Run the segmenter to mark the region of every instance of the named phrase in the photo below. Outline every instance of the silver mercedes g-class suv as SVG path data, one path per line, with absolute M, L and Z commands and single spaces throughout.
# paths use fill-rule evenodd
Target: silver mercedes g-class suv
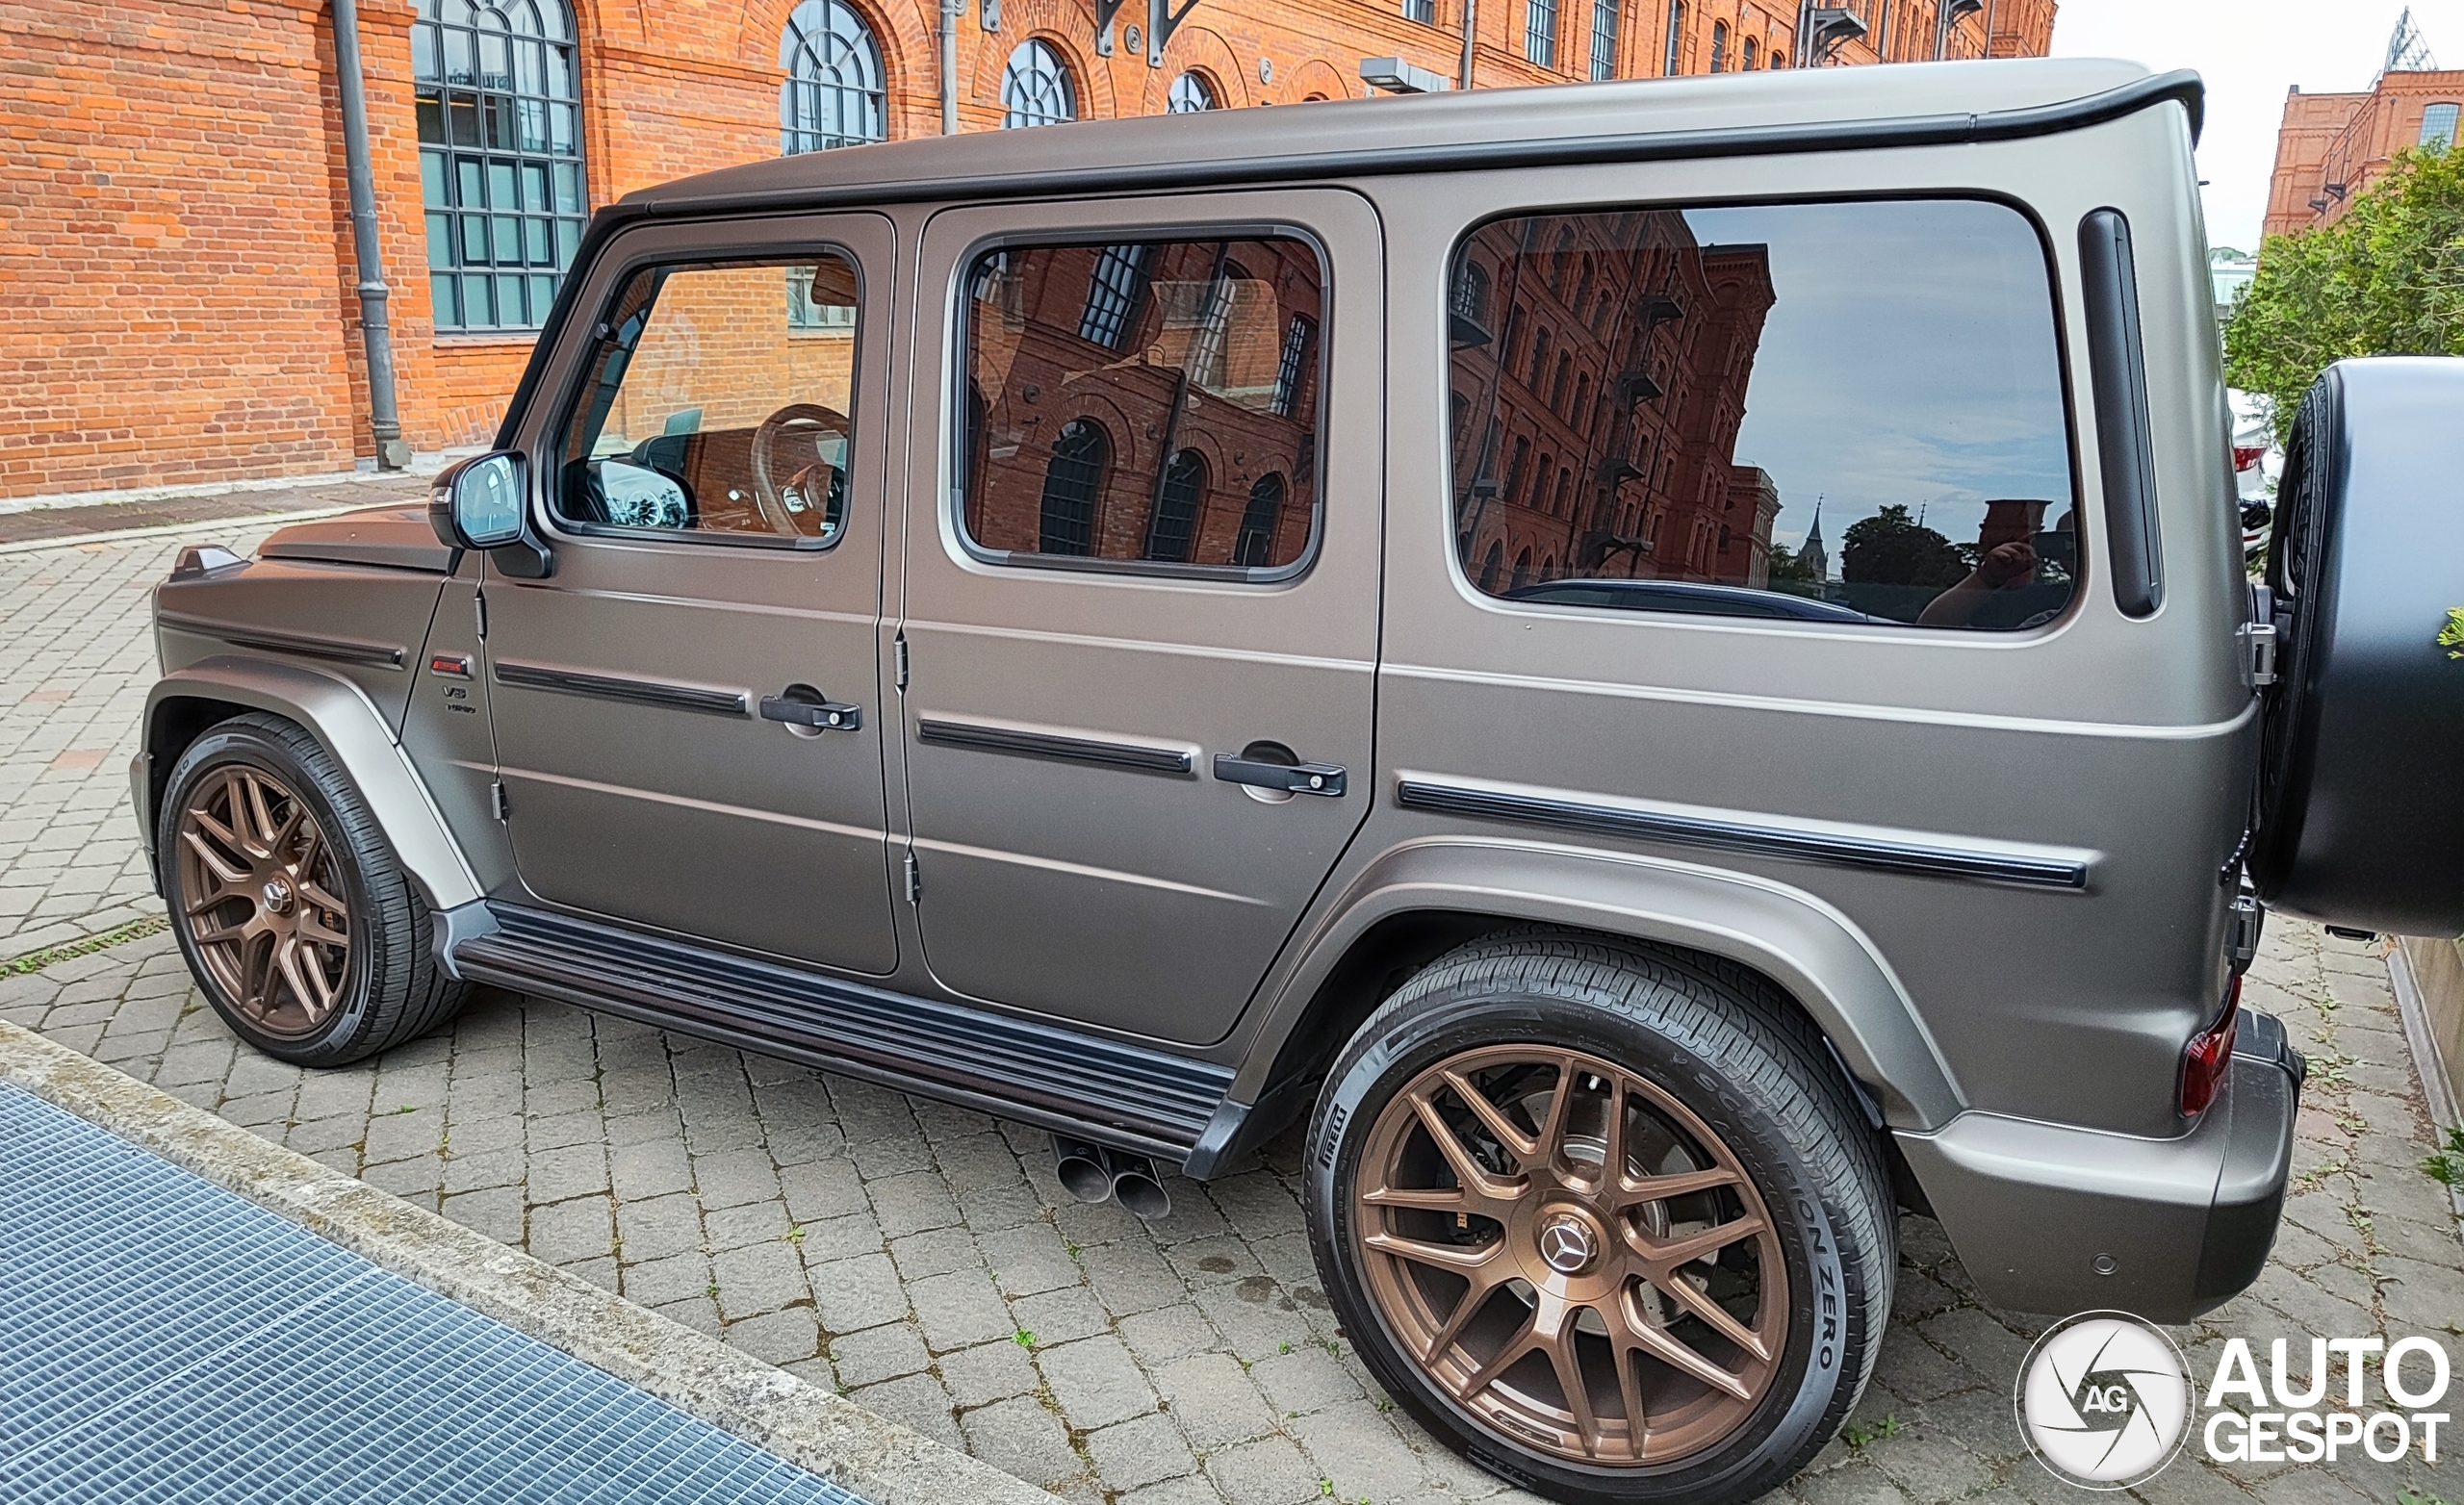
M 2246 577 L 2193 160 L 2199 84 L 2110 62 L 1998 63 L 1732 75 L 1193 115 L 863 147 L 751 165 L 632 194 L 596 216 L 491 452 L 448 473 L 427 511 L 369 511 L 280 530 L 249 559 L 192 549 L 156 596 L 163 676 L 148 701 L 134 792 L 186 959 L 235 1033 L 287 1061 L 346 1063 L 437 1026 L 476 982 L 520 989 L 1044 1127 L 1072 1192 L 1162 1210 L 1161 1165 L 1205 1179 L 1306 1114 L 1307 1210 L 1326 1293 L 1368 1365 L 1416 1417 L 1487 1469 L 1565 1501 L 1737 1501 L 1781 1482 L 1841 1426 L 1874 1365 L 1892 1293 L 1896 1207 L 1938 1217 L 1982 1293 L 2007 1308 L 2189 1319 L 2256 1277 L 2279 1215 L 2302 1063 L 2237 995 L 2268 904 L 2361 929 L 2464 930 L 2464 818 L 2447 786 L 2464 677 L 2437 645 L 2464 519 L 2464 362 L 2355 362 L 2328 373 L 2303 412 L 2265 586 Z

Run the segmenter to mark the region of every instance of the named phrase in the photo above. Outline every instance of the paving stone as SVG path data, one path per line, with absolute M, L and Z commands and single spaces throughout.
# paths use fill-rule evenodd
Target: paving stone
M 1063 1414 L 1078 1428 L 1097 1428 L 1153 1411 L 1156 1394 L 1124 1343 L 1108 1334 L 1038 1349 L 1035 1360 Z
M 929 1346 L 936 1352 L 967 1346 L 1011 1335 L 1015 1330 L 1008 1310 L 986 1272 L 979 1269 L 960 1271 L 910 1283 L 906 1288 Z
M 527 1251 L 547 1263 L 562 1264 L 585 1259 L 611 1256 L 614 1251 L 614 1228 L 611 1203 L 603 1196 L 587 1196 L 529 1210 Z
M 808 1280 L 822 1326 L 833 1333 L 849 1333 L 905 1319 L 910 1310 L 909 1297 L 898 1282 L 894 1267 L 886 1253 L 860 1256 L 809 1267 Z
M 1230 1447 L 1210 1455 L 1204 1468 L 1209 1478 L 1227 1498 L 1247 1505 L 1296 1505 L 1324 1496 L 1320 1475 L 1291 1440 L 1277 1436 Z
M 1071 1447 L 1062 1422 L 1033 1398 L 1019 1397 L 968 1412 L 960 1421 L 968 1450 L 986 1462 L 1030 1483 L 1048 1486 L 1079 1476 L 1086 1471 L 1086 1464 Z
M 1013 1339 L 993 1341 L 941 1355 L 936 1365 L 955 1405 L 964 1409 L 1032 1392 L 1043 1382 L 1026 1349 Z
M 741 1248 L 757 1243 L 784 1240 L 791 1228 L 783 1201 L 774 1200 L 713 1210 L 704 1219 L 706 1240 L 715 1250 Z
M 795 1250 L 782 1241 L 775 1240 L 721 1252 L 713 1258 L 713 1277 L 720 1287 L 718 1299 L 723 1317 L 731 1322 L 808 1299 L 804 1263 Z
M 1261 1394 L 1238 1361 L 1226 1354 L 1212 1352 L 1195 1355 L 1164 1367 L 1156 1377 L 1175 1424 L 1194 1446 L 1203 1452 L 1260 1437 L 1275 1430 L 1275 1423 Z
M 766 1314 L 728 1324 L 722 1335 L 729 1343 L 771 1364 L 783 1365 L 812 1358 L 820 1352 L 820 1336 L 814 1314 L 809 1307 L 798 1307 Z
M 666 1303 L 709 1295 L 713 1283 L 710 1260 L 695 1251 L 669 1257 L 627 1263 L 622 1271 L 621 1293 L 638 1304 L 660 1308 Z
M 699 1203 L 692 1196 L 680 1194 L 638 1201 L 618 1201 L 616 1209 L 616 1232 L 621 1241 L 623 1258 L 629 1263 L 654 1260 L 703 1248 L 703 1239 Z
M 1070 1287 L 1019 1299 L 1011 1306 L 1018 1326 L 1034 1331 L 1044 1343 L 1062 1343 L 1102 1332 L 1109 1327 L 1109 1319 L 1092 1294 L 1084 1287 Z
M 853 1333 L 842 1334 L 829 1340 L 829 1353 L 840 1382 L 855 1388 L 924 1370 L 933 1365 L 918 1330 L 910 1322 L 898 1321 Z
M 1183 1440 L 1165 1416 L 1148 1415 L 1088 1434 L 1084 1444 L 1100 1482 L 1108 1489 L 1121 1492 L 1193 1473 L 1197 1464 Z
M 947 1394 L 930 1373 L 917 1373 L 851 1390 L 851 1398 L 877 1413 L 954 1447 L 975 1450 L 973 1434 L 962 1434 L 953 1416 Z M 977 1455 L 1007 1469 L 1010 1466 L 980 1450 Z

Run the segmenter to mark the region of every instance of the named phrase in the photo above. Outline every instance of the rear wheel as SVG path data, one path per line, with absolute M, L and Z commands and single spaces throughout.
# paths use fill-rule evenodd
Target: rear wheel
M 213 727 L 185 752 L 172 770 L 158 825 L 158 862 L 179 946 L 207 999 L 234 1033 L 269 1055 L 305 1065 L 344 1065 L 425 1032 L 459 1008 L 466 989 L 442 974 L 429 951 L 429 911 L 402 874 L 355 789 L 316 741 L 291 722 L 250 714 Z
M 1615 944 L 1526 932 L 1476 941 L 1428 966 L 1364 1025 L 1330 1076 L 1312 1127 L 1310 1217 L 1320 1270 L 1348 1333 L 1387 1388 L 1439 1436 L 1493 1473 L 1563 1500 L 1689 1502 L 1746 1498 L 1780 1484 L 1837 1430 L 1869 1375 L 1891 1290 L 1890 1202 L 1878 1144 L 1811 1028 L 1749 973 Z

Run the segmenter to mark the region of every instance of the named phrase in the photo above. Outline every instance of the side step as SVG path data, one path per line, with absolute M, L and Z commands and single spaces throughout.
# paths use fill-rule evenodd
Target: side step
M 509 906 L 491 905 L 494 930 L 474 934 L 468 927 L 450 944 L 450 961 L 461 976 L 822 1068 L 1177 1164 L 1188 1160 L 1212 1122 L 1220 1138 L 1240 1110 L 1224 1099 L 1234 1074 L 1230 1068 L 1033 1020 L 938 1002 L 589 921 Z

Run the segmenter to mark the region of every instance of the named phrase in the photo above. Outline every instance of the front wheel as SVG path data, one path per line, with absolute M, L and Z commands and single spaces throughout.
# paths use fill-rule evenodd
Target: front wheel
M 1560 1500 L 1693 1505 L 1750 1498 L 1784 1481 L 1844 1422 L 1869 1376 L 1891 1295 L 1892 1209 L 1879 1145 L 1811 1026 L 1751 973 L 1630 946 L 1522 931 L 1462 946 L 1415 976 L 1362 1027 L 1330 1074 L 1311 1125 L 1308 1208 L 1317 1263 L 1346 1331 L 1387 1389 L 1438 1436 L 1488 1471 Z
M 398 868 L 381 831 L 352 784 L 317 741 L 294 724 L 258 713 L 214 725 L 185 751 L 172 769 L 156 829 L 160 876 L 180 948 L 208 1002 L 235 1033 L 264 1053 L 304 1066 L 343 1065 L 424 1033 L 458 1009 L 467 988 L 441 974 L 430 949 L 429 910 Z

